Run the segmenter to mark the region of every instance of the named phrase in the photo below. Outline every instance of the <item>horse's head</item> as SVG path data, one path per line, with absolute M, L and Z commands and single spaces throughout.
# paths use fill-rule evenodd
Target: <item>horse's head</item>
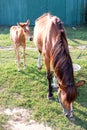
M 69 52 L 68 43 L 66 37 L 65 31 L 61 20 L 57 17 L 53 17 L 52 20 L 52 24 L 55 30 L 56 40 L 55 44 L 52 50 L 52 62 L 55 74 L 57 76 L 59 85 L 59 89 L 58 90 L 60 102 L 62 107 L 63 107 L 64 113 L 65 113 L 67 117 L 73 116 L 73 114 L 71 114 L 72 108 L 72 104 L 75 100 L 77 96 L 77 87 L 79 87 L 83 85 L 84 85 L 85 81 L 79 81 L 79 82 L 75 84 L 74 80 L 73 69 L 72 62 Z
M 58 91 L 60 102 L 65 114 L 66 114 L 66 116 L 70 118 L 69 116 L 73 116 L 74 115 L 70 115 L 72 111 L 72 105 L 71 105 L 75 100 L 77 96 L 77 88 L 85 84 L 85 82 L 86 81 L 82 80 L 80 81 L 73 86 L 73 84 L 70 84 L 70 85 L 66 87 L 59 84 L 59 88 Z
M 18 26 L 22 27 L 26 36 L 27 36 L 28 40 L 32 41 L 32 37 L 30 33 L 30 27 L 29 29 L 30 21 L 28 20 L 24 23 L 18 23 Z

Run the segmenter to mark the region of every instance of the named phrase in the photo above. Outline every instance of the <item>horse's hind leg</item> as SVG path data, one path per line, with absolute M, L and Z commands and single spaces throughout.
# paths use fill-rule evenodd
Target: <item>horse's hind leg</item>
M 51 86 L 52 79 L 52 73 L 50 71 L 50 62 L 49 58 L 45 57 L 44 61 L 45 59 L 45 63 L 47 71 L 47 75 L 45 76 L 47 76 L 48 86 L 48 99 L 52 99 L 53 96 L 52 91 L 52 84 Z
M 38 69 L 42 69 L 41 58 L 41 52 L 39 52 L 38 55 L 38 64 L 37 65 Z

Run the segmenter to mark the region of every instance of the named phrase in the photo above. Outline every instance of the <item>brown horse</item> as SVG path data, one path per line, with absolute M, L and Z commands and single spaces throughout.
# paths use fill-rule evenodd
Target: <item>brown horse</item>
M 14 48 L 16 56 L 16 58 L 18 65 L 18 71 L 20 71 L 20 62 L 19 49 L 21 45 L 23 49 L 24 66 L 25 69 L 26 67 L 25 55 L 26 43 L 26 37 L 30 40 L 32 40 L 32 37 L 30 33 L 30 27 L 29 29 L 30 22 L 28 19 L 27 22 L 23 23 L 18 23 L 18 25 L 16 26 L 12 26 L 10 29 L 10 36 L 11 40 L 13 43 Z
M 62 22 L 59 18 L 48 13 L 46 13 L 40 17 L 35 21 L 34 36 L 34 41 L 37 48 L 39 52 L 38 62 L 38 66 L 39 68 L 43 67 L 41 65 L 40 56 L 42 52 L 43 54 L 44 60 L 46 67 L 47 76 L 48 84 L 48 98 L 50 99 L 53 97 L 51 81 L 52 81 L 52 78 L 51 67 L 53 70 L 59 85 L 58 91 L 60 100 L 61 103 L 65 113 L 68 118 L 73 117 L 72 109 L 72 102 L 76 99 L 77 95 L 77 87 L 84 85 L 85 81 L 80 81 L 77 83 L 75 83 L 73 69 L 72 62 L 69 51 L 68 44 L 64 28 Z M 67 113 L 66 111 L 67 109 Z

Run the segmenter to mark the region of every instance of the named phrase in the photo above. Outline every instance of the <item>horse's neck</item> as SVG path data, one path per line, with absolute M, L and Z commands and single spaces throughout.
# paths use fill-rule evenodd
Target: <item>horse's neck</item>
M 65 34 L 64 32 L 61 36 L 61 40 L 65 49 L 67 52 L 68 54 L 69 52 L 68 42 Z

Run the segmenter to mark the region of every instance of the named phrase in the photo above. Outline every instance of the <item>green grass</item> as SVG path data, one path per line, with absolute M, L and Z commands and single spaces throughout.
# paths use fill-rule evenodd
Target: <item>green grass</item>
M 87 45 L 87 27 L 85 26 L 81 27 L 77 27 L 76 30 L 72 29 L 73 28 L 66 27 L 66 31 L 68 38 L 69 44 L 75 46 L 83 45 Z
M 79 94 L 77 99 L 74 103 L 74 111 L 75 117 L 76 119 L 74 123 L 71 123 L 64 115 L 62 111 L 62 109 L 60 105 L 57 101 L 48 101 L 47 98 L 47 92 L 48 86 L 47 88 L 46 73 L 44 64 L 43 62 L 43 67 L 41 71 L 40 72 L 37 68 L 37 59 L 38 55 L 37 51 L 33 50 L 26 50 L 26 54 L 27 68 L 26 70 L 23 70 L 23 60 L 21 55 L 21 70 L 19 73 L 17 70 L 17 66 L 15 63 L 15 59 L 14 50 L 0 50 L 0 106 L 1 108 L 5 108 L 10 107 L 10 108 L 17 107 L 23 107 L 28 109 L 33 112 L 32 113 L 32 118 L 38 121 L 38 122 L 42 122 L 46 123 L 50 126 L 56 130 L 86 130 L 87 128 L 87 87 L 86 89 L 87 83 L 82 87 L 78 89 Z M 78 30 L 73 30 L 72 28 L 66 27 L 66 29 L 69 45 L 72 45 L 73 47 L 70 51 L 70 52 L 73 62 L 78 64 L 81 66 L 81 70 L 77 72 L 74 73 L 76 82 L 81 79 L 83 79 L 87 81 L 87 53 L 84 49 L 84 53 L 83 54 L 83 50 L 79 50 L 76 46 L 82 45 L 86 45 L 87 39 L 87 27 L 80 27 L 76 29 Z M 0 46 L 3 47 L 11 46 L 12 45 L 10 41 L 9 34 L 9 28 L 4 27 L 0 27 Z M 0 125 L 5 124 L 8 119 L 7 115 L 1 114 L 0 115 Z M 35 47 L 33 42 L 31 42 L 27 41 L 27 46 L 31 47 Z M 57 92 L 54 91 L 54 97 L 57 98 Z M 82 54 L 77 60 L 77 58 L 80 53 L 82 53 Z M 31 28 L 32 32 L 33 34 L 33 28 Z

